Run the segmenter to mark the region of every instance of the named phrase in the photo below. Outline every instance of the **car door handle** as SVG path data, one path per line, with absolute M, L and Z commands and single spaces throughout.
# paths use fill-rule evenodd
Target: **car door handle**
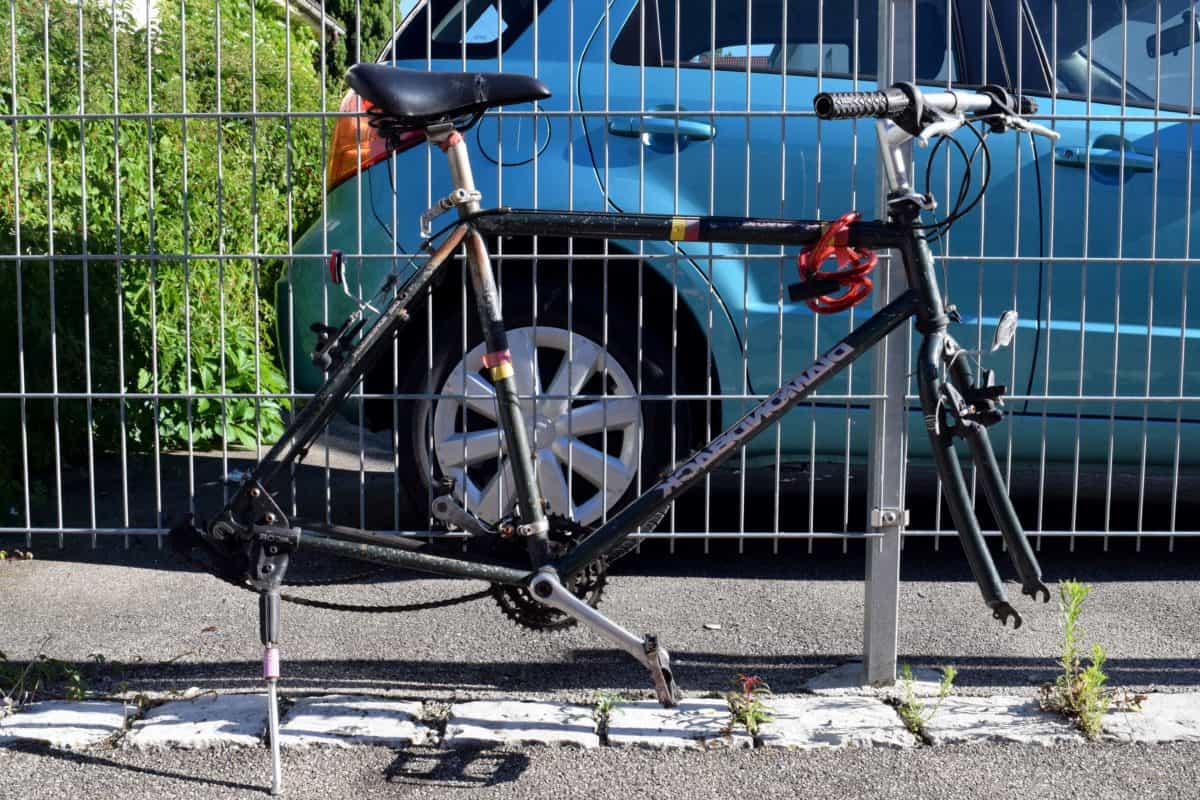
M 645 134 L 679 136 L 691 141 L 704 141 L 714 139 L 715 129 L 713 125 L 698 120 L 656 116 L 645 116 L 643 117 L 632 117 L 610 120 L 607 127 L 610 133 L 616 136 L 638 138 Z
M 1120 169 L 1123 161 L 1125 172 L 1153 172 L 1155 162 L 1154 157 L 1130 150 L 1122 151 L 1106 147 L 1086 147 L 1066 145 L 1055 147 L 1055 162 L 1064 166 L 1083 169 L 1088 166 L 1106 167 L 1116 169 Z

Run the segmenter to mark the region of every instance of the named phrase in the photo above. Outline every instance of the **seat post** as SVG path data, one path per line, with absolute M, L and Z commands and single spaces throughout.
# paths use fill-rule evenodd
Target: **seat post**
M 462 190 L 470 199 L 457 205 L 458 215 L 462 218 L 478 212 L 480 208 L 479 200 L 475 196 L 477 191 L 474 182 L 467 146 L 461 134 L 451 123 L 443 122 L 426 127 L 426 135 L 429 141 L 437 145 L 447 155 L 452 182 L 455 190 Z
M 549 526 L 539 488 L 535 478 L 533 461 L 503 320 L 499 296 L 485 241 L 473 228 L 466 239 L 470 277 L 487 349 L 482 361 L 496 390 L 499 416 L 519 507 L 517 532 L 527 538 L 529 552 L 535 565 L 546 563 L 550 558 L 548 531 Z M 426 128 L 426 137 L 447 155 L 455 193 L 463 195 L 463 202 L 456 204 L 460 219 L 464 219 L 480 211 L 479 195 L 475 187 L 466 144 L 460 132 L 450 123 L 439 123 Z M 532 365 L 524 365 L 531 370 L 537 367 Z

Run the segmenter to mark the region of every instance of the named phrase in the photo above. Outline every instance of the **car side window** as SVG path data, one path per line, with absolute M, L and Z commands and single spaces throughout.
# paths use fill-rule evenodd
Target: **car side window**
M 536 16 L 548 6 L 550 0 L 425 0 L 416 4 L 405 16 L 391 44 L 380 57 L 379 61 L 461 58 L 492 58 L 508 49 L 530 26 Z
M 1087 46 L 1086 33 L 1080 38 L 1084 41 L 1070 40 L 1072 29 L 1060 32 L 1060 45 L 1079 45 L 1067 57 L 1072 63 L 1059 69 L 1056 82 L 1060 93 L 1086 96 L 1089 78 L 1092 85 L 1093 101 L 1117 104 L 1153 105 L 1156 95 L 1163 106 L 1187 109 L 1192 103 L 1193 79 L 1193 61 L 1196 56 L 1197 21 L 1190 6 L 1171 15 L 1169 8 L 1148 1 L 1127 6 L 1124 21 L 1118 15 L 1102 15 L 1100 28 L 1094 14 L 1091 47 Z M 1160 13 L 1161 28 L 1155 20 Z
M 857 21 L 853 14 L 827 9 L 821 16 L 821 0 L 693 0 L 687 3 L 684 23 L 676 30 L 676 0 L 642 0 L 629 16 L 613 44 L 612 60 L 619 64 L 759 72 L 873 78 L 876 66 L 877 6 L 869 0 L 860 3 Z M 953 58 L 947 57 L 946 3 L 936 0 L 922 0 L 917 6 L 917 79 L 944 83 L 957 77 Z
M 968 46 L 963 49 L 964 79 L 976 83 L 998 83 L 1028 94 L 1048 95 L 1108 104 L 1153 107 L 1158 102 L 1163 108 L 1185 110 L 1192 108 L 1192 91 L 1200 101 L 1200 82 L 1193 80 L 1193 62 L 1200 53 L 1200 22 L 1195 18 L 1195 0 L 1131 0 L 1101 3 L 1094 0 L 1029 0 L 1026 12 L 1015 13 L 1008 5 L 990 0 L 957 4 L 958 22 Z

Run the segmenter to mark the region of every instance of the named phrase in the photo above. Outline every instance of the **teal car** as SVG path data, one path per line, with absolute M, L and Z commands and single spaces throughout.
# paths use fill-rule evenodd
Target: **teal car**
M 1200 404 L 1186 401 L 1200 394 L 1200 281 L 1190 257 L 1190 223 L 1199 208 L 1192 183 L 1195 21 L 1189 1 L 1116 4 L 1031 0 L 1023 16 L 999 4 L 921 0 L 915 9 L 915 73 L 922 86 L 1001 84 L 1038 98 L 1043 122 L 1062 133 L 1054 148 L 1016 136 L 992 142 L 987 195 L 934 249 L 961 319 L 958 334 L 1010 389 L 1009 415 L 993 439 L 1010 472 L 1034 469 L 1103 470 L 1122 464 L 1168 469 L 1199 463 Z M 411 5 L 380 61 L 417 69 L 507 71 L 537 75 L 554 93 L 536 112 L 520 106 L 488 114 L 468 136 L 476 181 L 487 205 L 827 219 L 856 208 L 871 216 L 876 208 L 874 129 L 865 123 L 819 122 L 810 114 L 815 93 L 873 87 L 877 56 L 875 2 L 860 2 L 858 16 L 815 0 L 688 0 L 678 21 L 675 0 L 423 0 Z M 645 486 L 671 458 L 715 435 L 752 402 L 834 343 L 866 309 L 825 317 L 787 299 L 797 252 L 714 244 L 559 241 L 492 241 L 527 419 L 573 445 L 538 449 L 540 479 L 568 488 L 550 493 L 552 510 L 588 525 Z M 415 137 L 391 153 L 359 117 L 343 116 L 333 127 L 326 212 L 294 245 L 299 257 L 280 288 L 280 339 L 298 391 L 315 391 L 323 375 L 307 361 L 313 321 L 340 322 L 394 270 L 406 274 L 422 240 L 417 220 L 450 186 L 444 165 Z M 404 484 L 420 504 L 440 477 L 452 477 L 465 503 L 488 520 L 504 516 L 514 501 L 480 363 L 482 344 L 457 266 L 394 350 L 366 379 L 360 412 L 369 426 L 397 430 Z M 748 448 L 743 464 L 857 460 L 868 449 L 870 370 L 859 367 Z M 915 152 L 917 178 L 950 207 L 964 164 L 945 147 L 934 158 Z M 1013 346 L 987 354 L 997 320 L 1009 308 L 1021 315 Z M 327 258 L 334 249 L 346 254 L 346 293 L 328 281 Z M 979 190 L 982 160 L 975 158 L 970 192 Z M 962 131 L 957 139 L 969 153 L 976 139 Z

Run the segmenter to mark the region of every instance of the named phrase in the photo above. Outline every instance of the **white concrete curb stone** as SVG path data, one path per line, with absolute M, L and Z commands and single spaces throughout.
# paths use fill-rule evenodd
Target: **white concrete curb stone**
M 846 696 L 842 697 L 809 696 L 805 697 L 775 697 L 768 702 L 775 719 L 761 727 L 758 739 L 760 746 L 796 749 L 859 747 L 912 747 L 916 741 L 903 725 L 894 708 L 875 698 Z
M 978 697 L 972 696 L 948 696 L 926 726 L 926 734 L 934 745 L 969 743 L 993 741 L 1046 746 L 1084 741 L 1082 735 L 1066 720 L 1054 713 L 1042 711 L 1036 699 L 1011 696 Z
M 1190 742 L 1200 741 L 1200 694 L 1159 693 L 1149 695 L 1142 705 L 1140 710 L 1127 712 L 1115 712 L 1104 715 L 1103 728 L 1105 734 L 1122 741 L 1134 741 L 1147 743 Z
M 452 705 L 442 744 L 454 748 L 491 747 L 512 744 L 565 744 L 587 748 L 598 747 L 600 743 L 590 709 L 586 707 L 546 702 L 488 701 L 477 701 Z
M 631 703 L 618 703 L 611 709 L 608 726 L 608 742 L 614 746 L 637 746 L 656 749 L 671 748 L 695 748 L 702 749 L 728 747 L 737 748 L 753 747 L 753 739 L 743 731 L 726 735 L 724 728 L 730 720 L 730 712 L 724 700 L 708 699 L 684 699 L 677 708 L 667 709 L 655 701 L 642 701 Z
M 432 737 L 431 729 L 418 721 L 423 707 L 420 702 L 390 700 L 363 696 L 340 695 L 299 698 L 286 715 L 280 729 L 280 744 L 285 747 L 331 746 L 348 747 L 355 745 L 404 746 L 427 744 Z
M 899 697 L 903 691 L 900 683 L 880 687 L 864 685 L 863 666 L 862 661 L 852 661 L 817 675 L 807 681 L 804 688 L 813 694 L 830 697 L 864 696 L 886 698 Z M 919 668 L 912 671 L 911 689 L 915 697 L 934 697 L 938 695 L 943 674 L 941 670 L 929 668 Z
M 125 727 L 127 706 L 123 703 L 107 701 L 44 701 L 30 704 L 18 712 L 0 720 L 0 745 L 12 744 L 21 741 L 39 741 L 60 748 L 78 749 L 96 745 Z
M 144 718 L 135 723 L 132 730 L 124 740 L 125 746 L 143 749 L 161 748 L 202 749 L 224 746 L 255 746 L 261 743 L 266 724 L 267 709 L 265 696 L 258 694 L 233 694 L 229 695 L 207 695 L 188 700 L 169 702 L 148 711 Z

